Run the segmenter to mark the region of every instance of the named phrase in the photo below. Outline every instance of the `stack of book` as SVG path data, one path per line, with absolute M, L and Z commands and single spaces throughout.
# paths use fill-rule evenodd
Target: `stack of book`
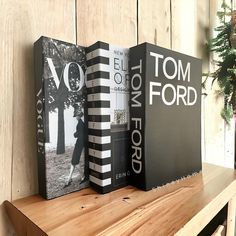
M 201 60 L 147 43 L 128 48 L 122 48 L 100 41 L 86 48 L 42 36 L 35 44 L 36 111 L 37 119 L 38 158 L 39 178 L 39 192 L 44 198 L 49 199 L 74 191 L 90 186 L 100 193 L 106 193 L 125 186 L 131 184 L 145 190 L 157 187 L 186 176 L 191 175 L 201 170 L 201 127 L 200 120 L 201 112 L 200 108 L 201 100 Z

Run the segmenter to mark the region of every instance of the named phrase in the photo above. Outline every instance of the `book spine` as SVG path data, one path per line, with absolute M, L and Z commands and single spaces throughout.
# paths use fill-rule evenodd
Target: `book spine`
M 110 94 L 109 51 L 109 45 L 105 43 L 99 42 L 88 48 L 86 57 L 87 61 L 87 77 L 86 77 L 88 109 L 88 145 L 89 165 L 90 173 L 89 177 L 91 186 L 101 193 L 105 193 L 111 191 L 112 183 L 111 160 L 111 131 L 110 114 L 111 116 L 110 107 Z
M 130 152 L 130 166 L 129 168 L 131 172 L 130 180 L 130 184 L 131 184 L 140 188 L 145 189 L 145 142 L 145 88 L 145 48 L 137 46 L 130 49 L 130 103 L 130 137 L 131 141 Z
M 46 165 L 45 156 L 45 130 L 44 123 L 45 119 L 44 115 L 45 107 L 44 100 L 45 102 L 44 96 L 44 92 L 43 73 L 44 67 L 43 44 L 43 37 L 41 37 L 34 45 L 34 63 L 35 75 L 36 81 L 35 79 L 36 109 L 36 128 L 37 136 L 36 134 L 37 140 L 37 149 L 38 171 L 38 177 L 39 193 L 42 197 L 47 198 L 46 183 L 46 170 L 45 163 Z

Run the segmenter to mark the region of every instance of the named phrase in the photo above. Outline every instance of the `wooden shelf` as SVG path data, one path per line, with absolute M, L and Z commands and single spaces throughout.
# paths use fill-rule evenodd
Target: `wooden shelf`
M 38 235 L 62 236 L 85 235 L 128 235 L 132 234 L 137 235 L 197 235 L 224 206 L 229 202 L 227 230 L 227 236 L 233 235 L 234 227 L 236 183 L 236 171 L 230 169 L 204 164 L 202 173 L 197 175 L 163 187 L 146 192 L 142 191 L 130 186 L 124 188 L 105 195 L 98 194 L 89 188 L 84 190 L 51 200 L 44 200 L 38 195 L 28 197 L 11 202 L 5 201 L 4 205 L 11 220 L 16 230 L 19 235 Z

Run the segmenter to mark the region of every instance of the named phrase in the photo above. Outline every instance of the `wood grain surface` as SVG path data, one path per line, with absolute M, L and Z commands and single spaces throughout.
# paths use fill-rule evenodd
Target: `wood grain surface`
M 196 2 L 196 10 L 195 8 L 196 14 L 196 42 L 191 42 L 196 45 L 196 55 L 197 57 L 202 59 L 202 72 L 203 72 L 207 73 L 209 69 L 209 53 L 207 50 L 207 46 L 210 35 L 210 10 L 209 12 L 210 7 L 210 3 L 209 1 L 201 0 Z
M 19 1 L 11 0 L 8 1 L 0 0 L 0 49 L 1 53 L 0 62 L 1 66 L 0 75 L 0 88 L 1 92 L 0 99 L 0 180 L 0 235 L 14 235 L 3 210 L 1 203 L 5 200 L 17 199 L 37 192 L 37 161 L 36 157 L 35 120 L 34 98 L 35 94 L 34 90 L 33 47 L 33 43 L 42 35 L 64 40 L 70 42 L 76 42 L 75 11 L 75 0 L 43 0 L 39 1 L 35 0 L 23 0 Z
M 216 13 L 220 0 L 195 0 L 191 1 L 185 0 L 169 0 L 165 1 L 149 0 L 122 0 L 118 1 L 106 0 L 23 0 L 0 0 L 0 48 L 1 54 L 0 87 L 1 91 L 0 102 L 0 224 L 0 235 L 15 236 L 1 204 L 4 200 L 12 200 L 33 194 L 38 191 L 37 182 L 37 170 L 34 109 L 33 45 L 33 43 L 42 35 L 51 37 L 86 46 L 98 40 L 102 40 L 122 46 L 127 47 L 146 41 L 177 50 L 191 55 L 204 56 L 202 48 L 206 39 L 205 30 L 214 26 Z M 205 109 L 206 113 L 206 154 L 211 162 L 216 162 L 224 158 L 225 142 L 225 126 L 219 114 L 223 102 L 215 98 L 213 89 L 212 92 L 207 98 Z M 205 70 L 209 66 L 206 61 Z
M 226 235 L 225 232 L 225 227 L 223 225 L 219 225 L 217 229 L 215 231 L 211 236 L 225 236 Z
M 206 90 L 203 92 L 207 93 L 207 96 L 202 96 L 202 100 L 204 104 L 202 111 L 204 115 L 204 119 L 202 123 L 205 128 L 205 155 L 203 160 L 206 162 L 229 167 L 234 168 L 234 143 L 235 141 L 234 132 L 235 126 L 233 118 L 230 125 L 230 126 L 226 124 L 220 115 L 224 104 L 224 100 L 223 96 L 218 96 L 217 91 L 220 89 L 216 81 L 212 87 L 212 79 L 214 78 L 209 78 L 206 84 Z M 217 33 L 214 31 L 214 27 L 219 26 L 219 20 L 217 16 L 216 12 L 221 9 L 222 1 L 218 0 L 209 0 L 209 38 L 216 37 Z M 211 52 L 209 60 L 209 71 L 213 71 L 217 69 L 217 65 L 212 61 L 217 59 L 216 54 Z M 231 0 L 224 1 L 230 6 Z
M 75 5 L 73 0 L 64 0 L 40 1 L 22 0 L 17 2 L 7 3 L 12 6 L 12 21 L 14 22 L 12 29 L 14 32 L 14 38 L 11 39 L 11 47 L 14 52 L 14 56 L 11 65 L 13 76 L 14 89 L 13 92 L 14 96 L 13 101 L 13 150 L 12 183 L 12 200 L 38 192 L 37 182 L 36 143 L 35 104 L 33 56 L 33 43 L 42 35 L 75 43 Z
M 170 48 L 171 46 L 171 30 L 170 26 L 171 22 L 171 14 L 170 5 L 171 7 L 170 1 L 163 1 L 143 0 L 139 0 L 138 3 L 138 43 L 149 42 L 163 47 Z
M 172 0 L 171 3 L 172 20 L 171 24 L 172 34 L 172 49 L 192 56 L 196 56 L 197 52 L 196 48 L 197 40 L 197 5 L 197 0 L 191 0 L 193 1 L 185 0 Z
M 77 44 L 87 46 L 92 44 L 99 40 L 124 47 L 129 47 L 133 46 L 137 44 L 137 0 L 121 0 L 117 1 L 105 0 L 95 0 L 97 1 L 89 0 L 77 0 Z
M 226 235 L 229 236 L 235 236 L 235 222 L 236 214 L 235 216 L 236 210 L 236 193 L 230 200 L 228 204 L 229 204 L 228 212 L 227 217 L 227 228 Z
M 13 235 L 13 231 L 9 223 L 3 208 L 2 203 L 5 199 L 11 200 L 12 176 L 12 155 L 13 133 L 13 71 L 12 64 L 14 55 L 14 51 L 11 46 L 14 35 L 14 30 L 13 28 L 14 22 L 11 15 L 9 13 L 13 7 L 5 3 L 7 2 L 3 0 L 0 0 L 0 49 L 1 53 L 0 62 L 1 67 L 0 72 L 0 92 L 1 90 L 0 99 L 0 235 Z
M 23 216 L 28 218 L 30 223 L 39 227 L 42 231 L 51 236 L 70 235 L 166 235 L 197 235 L 204 227 L 223 207 L 234 195 L 236 191 L 236 173 L 234 170 L 205 164 L 202 173 L 175 183 L 169 184 L 160 188 L 145 192 L 130 186 L 105 195 L 96 194 L 92 189 L 87 189 L 49 201 L 44 200 L 38 196 L 33 196 L 12 202 L 14 203 L 6 202 L 5 204 L 14 222 L 17 217 L 14 214 L 16 208 Z
M 0 74 L 0 88 L 1 92 L 0 99 L 0 148 L 0 184 L 1 188 L 0 201 L 0 205 L 4 199 L 11 199 L 11 184 L 12 180 L 11 177 L 12 155 L 13 131 L 13 71 L 12 64 L 14 55 L 14 51 L 12 47 L 12 40 L 14 36 L 13 21 L 9 15 L 0 14 L 0 42 L 1 52 L 0 63 L 1 67 Z M 0 7 L 6 1 L 2 0 L 0 2 Z M 4 9 L 8 12 L 8 8 Z

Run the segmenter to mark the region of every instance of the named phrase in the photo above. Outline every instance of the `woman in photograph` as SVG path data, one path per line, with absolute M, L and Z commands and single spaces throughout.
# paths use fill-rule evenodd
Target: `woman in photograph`
M 74 134 L 75 139 L 76 137 L 76 141 L 72 156 L 71 163 L 70 172 L 66 182 L 66 186 L 70 185 L 72 181 L 72 176 L 75 169 L 75 166 L 79 164 L 80 162 L 81 156 L 83 152 L 85 144 L 85 129 L 84 118 L 84 114 L 81 107 L 77 104 L 75 104 L 74 107 L 74 115 L 73 115 L 78 121 L 76 128 L 76 132 Z M 81 183 L 83 181 L 85 177 L 85 173 L 83 172 L 84 173 L 80 173 L 80 179 Z

